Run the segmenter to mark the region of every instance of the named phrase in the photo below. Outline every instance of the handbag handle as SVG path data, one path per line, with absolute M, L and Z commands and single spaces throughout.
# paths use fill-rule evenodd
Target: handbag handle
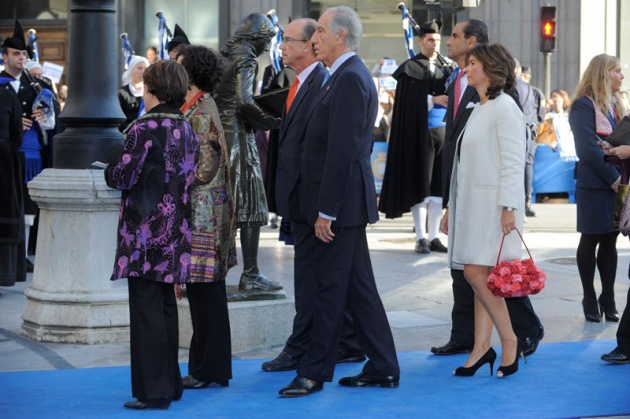
M 517 229 L 519 228 L 515 228 L 522 242 L 526 249 L 530 259 L 534 260 L 533 259 L 529 250 L 519 230 Z M 504 245 L 504 240 L 506 236 L 506 234 L 504 234 L 502 239 L 500 248 L 499 253 L 497 259 L 496 265 L 500 264 L 499 263 L 500 257 L 502 251 L 503 243 Z

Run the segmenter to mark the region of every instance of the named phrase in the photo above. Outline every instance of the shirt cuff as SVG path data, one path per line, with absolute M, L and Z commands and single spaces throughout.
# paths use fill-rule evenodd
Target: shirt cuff
M 433 109 L 434 105 L 433 101 L 433 97 L 432 95 L 428 95 L 427 98 L 428 107 L 428 111 L 431 111 Z
M 321 212 L 319 212 L 319 216 L 324 219 L 335 221 L 336 221 L 336 217 L 333 217 L 325 214 Z

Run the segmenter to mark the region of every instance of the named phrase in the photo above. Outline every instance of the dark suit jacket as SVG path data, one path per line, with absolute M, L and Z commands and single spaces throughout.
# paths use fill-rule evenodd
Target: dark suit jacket
M 319 62 L 306 79 L 303 85 L 299 88 L 298 92 L 288 113 L 283 108 L 283 116 L 279 130 L 280 132 L 276 182 L 275 187 L 275 196 L 277 213 L 284 217 L 290 216 L 294 217 L 298 214 L 290 214 L 289 197 L 294 190 L 300 176 L 300 144 L 306 125 L 306 118 L 311 104 L 314 98 L 319 91 L 327 69 Z
M 576 152 L 580 160 L 577 167 L 577 172 L 576 187 L 587 189 L 601 189 L 607 191 L 612 191 L 611 186 L 619 177 L 619 172 L 612 164 L 608 163 L 604 160 L 604 152 L 598 144 L 595 122 L 595 109 L 589 98 L 585 97 L 581 97 L 573 102 L 569 119 L 570 124 L 574 135 Z M 614 130 L 617 123 L 611 120 L 611 124 Z M 607 138 L 600 134 L 599 137 L 605 140 Z
M 455 156 L 456 143 L 466 124 L 470 115 L 474 111 L 472 107 L 468 108 L 466 107 L 470 102 L 477 103 L 481 100 L 475 88 L 468 85 L 461 99 L 455 121 L 453 121 L 454 101 L 454 95 L 455 81 L 449 85 L 448 92 L 448 100 L 447 111 L 445 117 L 446 124 L 445 133 L 445 138 L 443 152 L 443 180 L 442 184 L 443 188 L 443 208 L 447 208 L 449 199 L 451 175 Z
M 319 212 L 337 218 L 332 227 L 345 227 L 358 226 L 376 222 L 378 218 L 375 187 L 370 161 L 378 102 L 376 89 L 370 73 L 359 57 L 355 55 L 351 57 L 340 66 L 321 89 L 310 108 L 307 126 L 302 144 L 301 161 L 301 181 L 299 185 L 299 197 L 303 215 L 311 226 L 315 223 Z

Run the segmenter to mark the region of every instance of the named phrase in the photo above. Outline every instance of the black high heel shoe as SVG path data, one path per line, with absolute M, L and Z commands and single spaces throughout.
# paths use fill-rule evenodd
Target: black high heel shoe
M 583 299 L 582 303 L 585 317 L 586 321 L 590 322 L 599 323 L 601 322 L 601 313 L 600 309 L 601 305 L 602 304 L 598 303 L 594 306 L 596 307 L 591 307 L 587 308 L 587 305 L 584 299 Z
M 619 322 L 619 315 L 617 310 L 616 309 L 614 302 L 613 301 L 612 307 L 607 308 L 602 304 L 601 299 L 598 299 L 599 309 L 602 314 L 607 322 Z
M 480 367 L 487 363 L 491 364 L 490 365 L 490 375 L 493 375 L 493 366 L 496 359 L 497 355 L 493 348 L 491 347 L 475 364 L 469 367 L 459 367 L 452 372 L 456 376 L 473 376 Z
M 506 377 L 515 373 L 518 371 L 519 356 L 522 357 L 524 363 L 527 363 L 525 356 L 523 352 L 521 342 L 517 341 L 516 357 L 514 362 L 508 366 L 500 366 L 497 371 L 497 377 L 500 378 Z

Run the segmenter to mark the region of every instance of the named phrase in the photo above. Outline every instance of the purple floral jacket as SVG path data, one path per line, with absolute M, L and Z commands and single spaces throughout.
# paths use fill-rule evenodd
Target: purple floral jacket
M 123 151 L 116 166 L 110 165 L 105 169 L 105 179 L 109 186 L 122 191 L 118 230 L 118 236 L 115 265 L 111 279 L 136 278 L 171 283 L 189 282 L 189 268 L 191 257 L 191 242 L 192 232 L 190 191 L 194 181 L 199 150 L 199 139 L 190 125 L 177 108 L 162 104 L 136 120 L 128 129 Z

